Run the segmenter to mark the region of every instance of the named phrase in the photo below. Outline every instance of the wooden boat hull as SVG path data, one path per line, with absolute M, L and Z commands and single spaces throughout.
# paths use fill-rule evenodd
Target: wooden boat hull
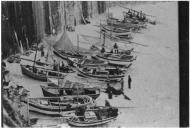
M 103 25 L 99 26 L 103 28 L 101 29 L 105 29 L 104 30 L 117 33 L 121 33 L 130 32 L 130 29 L 124 29 L 111 26 L 105 25 Z
M 111 59 L 98 55 L 95 56 L 95 57 L 101 60 L 106 61 L 109 63 L 107 64 L 114 65 L 118 65 L 123 66 L 130 65 L 132 61 L 133 62 L 135 59 L 136 61 L 136 56 L 134 59 L 134 57 L 130 59 L 124 60 L 115 60 L 117 59 L 113 60 L 115 59 Z
M 45 81 L 47 81 L 47 76 L 45 75 L 40 75 L 33 72 L 29 70 L 28 71 L 25 65 L 21 65 L 21 70 L 23 74 L 36 80 Z
M 78 56 L 74 56 L 73 54 L 73 56 L 65 53 L 65 54 L 62 53 L 58 50 L 54 48 L 54 52 L 53 50 L 54 54 L 55 54 L 65 60 L 71 61 L 70 60 L 69 58 L 75 58 L 80 59 L 78 58 L 83 58 L 83 56 L 79 54 Z
M 59 76 L 60 74 L 63 79 L 65 75 L 66 74 L 62 73 L 58 72 L 49 70 L 42 69 L 40 70 L 44 70 L 46 74 L 40 73 L 42 74 L 36 73 L 35 73 L 31 70 L 27 69 L 27 66 L 31 67 L 33 66 L 25 65 L 21 65 L 21 70 L 23 74 L 36 80 L 45 81 L 47 81 L 47 78 L 48 76 L 53 77 L 57 77 L 57 73 L 59 73 Z M 36 69 L 40 69 L 41 68 L 35 67 Z
M 77 127 L 89 127 L 103 125 L 108 123 L 116 119 L 118 117 L 111 117 L 103 120 L 101 120 L 94 122 L 81 122 L 69 120 L 67 121 L 69 125 Z
M 132 33 L 129 31 L 124 31 L 114 30 L 110 30 L 107 28 L 103 26 L 102 25 L 102 30 L 110 33 L 116 36 L 125 35 L 130 35 Z
M 110 122 L 116 119 L 118 115 L 118 108 L 111 107 L 107 107 L 106 106 L 102 107 L 97 107 L 91 108 L 86 110 L 84 114 L 79 114 L 78 111 L 75 111 L 75 114 L 69 118 L 67 120 L 68 124 L 72 126 L 79 127 L 86 127 L 99 126 Z
M 34 106 L 30 105 L 29 109 L 29 113 L 30 112 L 36 113 L 49 116 L 56 117 L 62 116 L 61 112 L 48 111 L 41 109 L 38 108 Z M 62 112 L 63 112 L 63 111 L 62 110 Z
M 78 60 L 77 64 L 78 64 L 79 67 L 93 67 L 104 66 L 108 65 L 105 61 L 101 61 L 92 57 L 92 59 L 90 60 L 85 59 L 87 60 Z
M 41 86 L 44 97 L 53 97 L 66 96 L 66 95 L 60 93 L 58 89 L 56 91 L 52 92 L 47 89 L 43 86 Z M 94 94 L 83 94 L 85 95 L 87 95 L 93 98 L 94 99 L 98 98 L 100 94 L 101 93 L 97 90 L 93 90 L 96 92 L 98 91 L 98 93 Z M 80 94 L 74 94 L 77 95 L 82 95 L 82 94 L 78 93 Z M 65 91 L 67 92 L 66 88 Z M 68 92 L 67 95 L 69 95 Z
M 79 76 L 88 77 L 94 79 L 105 81 L 108 79 L 108 75 L 96 75 L 88 74 L 84 72 L 80 69 L 78 67 L 77 71 L 78 69 L 78 74 Z M 124 73 L 123 75 L 119 75 L 113 76 L 114 75 L 109 75 L 109 79 L 113 81 L 115 81 L 119 80 L 125 76 Z
M 29 100 L 28 106 L 29 104 L 29 111 L 32 112 L 33 112 L 45 115 L 52 116 L 62 116 L 62 114 L 63 112 L 74 111 L 76 108 L 84 106 L 92 105 L 93 103 L 92 98 L 88 96 L 83 96 L 79 95 L 79 97 L 83 97 L 85 99 L 86 97 L 86 100 L 84 104 L 76 104 L 78 103 L 73 104 L 72 102 L 63 104 L 61 101 L 59 106 L 59 102 L 52 99 L 54 101 L 48 101 L 53 103 L 52 104 L 50 103 L 52 105 L 47 104 L 47 106 L 45 103 L 45 105 L 37 103 L 31 102 Z M 26 104 L 28 103 L 26 101 L 22 101 Z M 75 97 L 77 97 L 76 95 Z

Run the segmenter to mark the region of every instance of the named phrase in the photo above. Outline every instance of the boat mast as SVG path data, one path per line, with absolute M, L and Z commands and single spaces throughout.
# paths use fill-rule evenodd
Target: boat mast
M 37 42 L 37 46 L 35 56 L 33 66 L 33 71 L 35 66 L 37 53 L 38 47 L 38 40 Z
M 66 17 L 66 11 L 65 7 L 66 9 L 65 2 L 66 1 L 62 1 L 64 2 L 64 17 L 65 21 L 64 32 L 66 31 L 67 22 Z
M 29 107 L 29 99 L 27 95 L 27 108 L 28 120 L 28 124 L 30 127 L 30 120 Z
M 108 1 L 108 20 L 109 18 L 109 5 L 110 1 Z
M 77 33 L 77 51 L 79 55 L 79 35 Z

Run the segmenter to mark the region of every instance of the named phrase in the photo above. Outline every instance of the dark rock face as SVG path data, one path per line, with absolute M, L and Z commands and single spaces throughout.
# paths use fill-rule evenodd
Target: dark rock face
M 21 47 L 21 42 L 22 44 L 22 45 L 25 49 L 28 48 L 31 43 L 35 38 L 35 31 L 33 15 L 32 8 L 32 2 L 2 2 L 2 45 L 2 58 L 5 58 L 12 54 L 19 52 L 19 47 Z
M 49 35 L 55 33 L 55 34 L 63 30 L 64 26 L 76 26 L 77 24 L 81 24 L 83 20 L 90 17 L 94 17 L 97 14 L 103 14 L 106 10 L 107 3 L 103 1 L 83 1 L 79 2 L 69 1 L 28 1 L 23 2 L 19 1 L 14 2 L 12 1 L 8 2 L 4 1 L 6 2 L 2 2 L 2 59 L 6 58 L 10 55 L 20 52 L 21 46 L 24 49 L 28 49 L 31 45 L 37 41 L 41 40 L 45 35 Z

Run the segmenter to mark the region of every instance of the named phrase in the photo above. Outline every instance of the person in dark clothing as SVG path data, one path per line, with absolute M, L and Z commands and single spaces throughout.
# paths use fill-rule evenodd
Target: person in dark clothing
M 108 100 L 105 100 L 105 106 L 111 107 L 109 106 L 111 106 Z
M 60 62 L 60 71 L 62 71 L 63 72 L 65 68 L 65 66 L 63 60 L 61 64 Z
M 114 49 L 114 53 L 116 53 L 117 55 L 118 51 L 118 46 L 116 42 L 113 47 Z
M 118 46 L 116 42 L 113 47 L 116 49 L 118 49 Z
M 103 47 L 102 46 L 101 53 L 104 53 L 105 52 L 105 48 Z
M 41 57 L 43 57 L 45 53 L 44 52 L 43 46 L 41 49 Z
M 96 74 L 96 69 L 94 67 L 92 74 Z
M 3 60 L 2 62 L 2 66 L 5 67 L 6 67 L 6 64 Z
M 112 88 L 110 87 L 109 80 L 107 83 L 107 88 L 108 98 L 111 99 L 112 99 Z
M 132 80 L 130 74 L 128 77 L 128 88 L 131 89 L 131 84 Z
M 57 60 L 54 60 L 53 69 L 55 71 L 57 71 L 58 67 L 58 65 L 56 61 Z
M 33 72 L 36 73 L 37 73 L 37 68 L 35 67 L 33 67 Z
M 124 89 L 124 81 L 122 77 L 120 82 L 121 84 L 121 91 L 125 90 Z
M 86 108 L 87 107 L 83 106 L 76 109 L 76 115 L 81 117 L 78 118 L 82 121 L 84 121 L 84 117 L 86 109 Z

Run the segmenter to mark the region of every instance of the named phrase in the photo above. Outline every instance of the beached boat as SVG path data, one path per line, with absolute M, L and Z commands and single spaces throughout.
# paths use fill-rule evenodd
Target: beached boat
M 74 112 L 70 113 L 70 115 L 74 115 L 67 119 L 68 124 L 72 126 L 79 127 L 87 127 L 98 126 L 106 124 L 116 119 L 118 115 L 118 108 L 112 107 L 97 107 L 99 106 L 95 107 L 89 109 L 84 112 L 80 111 L 81 110 Z
M 88 78 L 100 80 L 104 81 L 108 80 L 108 79 L 112 81 L 116 81 L 119 80 L 125 76 L 125 70 L 122 70 L 118 68 L 112 67 L 89 67 L 91 68 L 87 67 L 82 67 L 84 68 L 78 68 L 78 74 L 79 76 L 88 77 Z
M 107 64 L 107 62 L 97 59 L 93 58 L 89 59 L 85 58 L 87 59 L 78 59 L 77 65 L 80 67 L 93 67 L 102 66 L 106 66 Z
M 111 39 L 113 38 L 114 40 L 114 38 L 122 40 L 127 40 L 125 39 L 129 40 L 133 39 L 132 34 L 131 36 L 131 32 L 118 33 L 104 30 L 105 29 L 101 29 L 101 33 L 105 34 L 106 36 L 107 37 Z
M 101 60 L 106 61 L 110 64 L 117 65 L 121 65 L 125 66 L 123 65 L 128 65 L 135 60 L 136 60 L 136 57 L 132 56 L 134 55 L 119 54 L 108 53 L 104 53 L 102 54 L 101 52 L 99 55 L 98 53 L 95 57 Z
M 125 33 L 130 32 L 130 29 L 125 29 L 116 27 L 103 24 L 100 25 L 101 29 L 103 29 L 107 31 L 118 33 Z
M 44 81 L 48 81 L 47 80 L 48 75 L 50 77 L 58 77 L 58 76 L 63 78 L 67 75 L 64 73 L 51 70 L 38 67 L 35 66 L 33 69 L 33 66 L 27 65 L 22 65 L 21 63 L 20 67 L 21 65 L 21 70 L 23 74 L 36 80 Z
M 113 18 L 109 18 L 108 20 L 107 18 L 107 24 L 110 26 L 117 27 L 125 29 L 137 29 L 144 28 L 145 25 L 141 24 L 135 24 L 121 21 L 118 19 Z
M 80 60 L 78 62 L 78 67 L 116 67 L 117 66 L 121 68 L 128 68 L 131 64 L 131 63 L 127 65 L 127 64 L 123 66 L 121 65 L 116 65 L 109 63 L 106 61 L 100 60 L 100 59 L 93 56 L 92 55 L 92 59 L 88 59 Z M 131 54 L 131 50 L 134 50 L 132 49 L 128 51 L 121 51 L 121 54 L 129 54 L 127 55 Z
M 29 111 L 32 112 L 38 113 L 51 116 L 63 116 L 62 112 L 72 111 L 79 107 L 91 105 L 93 105 L 93 101 L 92 98 L 86 95 L 78 95 L 76 96 L 71 96 L 55 97 L 51 97 L 45 98 L 47 97 L 41 98 L 29 98 L 27 103 L 27 100 L 22 101 L 24 102 L 24 103 L 29 105 Z
M 71 60 L 68 58 L 77 58 L 77 59 L 85 57 L 83 55 L 75 53 L 67 52 L 64 50 L 59 50 L 55 48 L 54 47 L 54 52 L 55 54 L 63 59 L 67 60 Z
M 116 30 L 116 27 L 112 27 L 107 25 L 101 25 L 101 31 L 104 31 L 113 35 L 117 37 L 118 36 L 126 36 L 130 37 L 131 33 L 130 30 L 126 31 L 126 29 L 119 29 L 117 28 Z
M 63 83 L 59 83 L 59 86 L 54 83 L 56 86 L 53 87 L 51 86 L 46 87 L 41 85 L 42 91 L 44 96 L 47 97 L 51 97 L 71 95 L 87 95 L 93 98 L 94 99 L 98 98 L 100 94 L 100 89 L 98 88 L 88 86 L 88 85 L 76 82 L 72 82 L 68 80 L 67 81 Z M 52 82 L 53 84 L 53 81 Z

